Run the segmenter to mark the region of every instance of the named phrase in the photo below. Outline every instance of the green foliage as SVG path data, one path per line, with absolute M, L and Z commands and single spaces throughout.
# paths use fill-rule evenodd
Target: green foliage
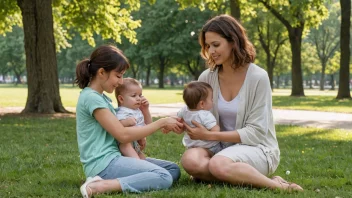
M 60 79 L 61 78 L 69 78 L 73 81 L 75 77 L 76 66 L 78 62 L 85 58 L 88 58 L 94 49 L 95 48 L 90 45 L 89 45 L 87 41 L 82 39 L 78 33 L 72 33 L 73 37 L 72 36 L 71 42 L 72 46 L 65 49 L 61 49 L 57 54 L 58 70 Z M 100 45 L 104 44 L 108 41 L 103 41 L 101 37 L 97 35 L 94 35 L 94 39 L 97 44 Z
M 327 64 L 326 73 L 329 74 L 333 74 L 337 73 L 340 68 L 340 61 L 341 53 L 337 51 L 332 58 L 330 58 Z
M 25 56 L 24 45 L 23 41 L 24 37 L 22 28 L 15 26 L 16 27 L 11 27 L 12 31 L 8 32 L 6 36 L 0 36 L 0 61 L 1 59 L 0 68 L 0 73 L 3 74 L 10 72 L 16 75 L 17 78 L 21 78 L 19 77 L 24 74 L 25 70 Z M 20 79 L 16 79 L 19 81 L 20 83 Z
M 0 35 L 1 35 L 5 36 L 6 32 L 11 32 L 13 27 L 13 26 L 22 24 L 22 20 L 20 10 L 18 6 L 17 5 L 17 1 L 13 0 L 1 0 L 0 3 Z
M 294 1 L 271 0 L 270 1 L 266 0 L 257 0 L 260 2 L 265 2 L 269 5 L 275 10 L 280 13 L 280 15 L 290 23 L 292 27 L 302 26 L 302 21 L 305 26 L 309 28 L 309 27 L 316 26 L 324 19 L 328 16 L 328 11 L 324 4 L 324 0 L 299 1 L 298 0 Z
M 118 1 L 102 0 L 97 0 L 93 2 L 88 0 L 55 0 L 52 5 L 54 22 L 54 32 L 56 44 L 56 48 L 58 51 L 62 48 L 71 47 L 68 40 L 72 38 L 72 30 L 79 33 L 83 39 L 87 40 L 90 45 L 95 46 L 94 34 L 99 34 L 105 39 L 112 39 L 120 43 L 122 35 L 130 40 L 128 41 L 135 43 L 137 42 L 135 29 L 140 26 L 140 21 L 130 17 L 131 12 L 139 9 L 140 5 L 139 1 L 135 0 Z M 21 25 L 21 13 L 16 1 L 12 0 L 2 0 L 0 3 L 1 10 L 0 15 L 0 34 L 4 34 L 6 32 L 11 30 L 12 25 Z
M 214 13 L 207 9 L 200 11 L 199 8 L 186 8 L 183 10 L 179 10 L 178 4 L 172 0 L 166 1 L 156 1 L 155 4 L 151 4 L 147 1 L 142 1 L 140 11 L 132 13 L 134 18 L 142 21 L 142 26 L 136 30 L 137 34 L 138 43 L 135 45 L 128 42 L 124 41 L 121 47 L 129 58 L 133 66 L 132 70 L 143 72 L 143 68 L 151 67 L 158 72 L 162 71 L 161 66 L 162 62 L 159 60 L 165 60 L 166 65 L 165 74 L 171 72 L 172 68 L 177 67 L 178 70 L 187 71 L 197 77 L 204 68 L 200 61 L 199 53 L 200 47 L 198 43 L 198 34 L 202 26 Z M 190 70 L 185 67 L 188 63 L 191 67 Z
M 302 48 L 302 68 L 305 75 L 313 74 L 320 71 L 321 69 L 321 65 L 317 56 L 316 48 L 311 44 L 306 42 L 307 43 L 303 43 Z
M 104 40 L 110 38 L 119 43 L 121 42 L 121 35 L 127 37 L 131 42 L 136 43 L 137 41 L 135 38 L 136 34 L 134 30 L 140 26 L 140 21 L 134 20 L 130 16 L 131 11 L 138 10 L 140 6 L 140 2 L 135 0 L 123 1 L 119 1 L 101 0 L 92 2 L 87 0 L 83 1 L 71 0 L 61 0 L 56 12 L 53 12 L 54 18 L 60 27 L 64 27 L 62 32 L 72 29 L 80 33 L 83 39 L 87 39 L 90 45 L 95 46 L 94 37 L 94 33 L 101 35 Z

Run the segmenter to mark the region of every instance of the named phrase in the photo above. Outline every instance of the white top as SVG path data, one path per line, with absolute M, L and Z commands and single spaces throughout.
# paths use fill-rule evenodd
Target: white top
M 191 127 L 195 127 L 192 123 L 191 121 L 193 120 L 199 123 L 209 130 L 214 127 L 217 123 L 215 118 L 213 114 L 209 111 L 204 110 L 190 111 L 187 106 L 184 106 L 177 114 L 178 117 L 183 118 L 184 121 Z M 182 141 L 184 146 L 188 148 L 198 147 L 205 148 L 210 148 L 218 144 L 220 142 L 216 141 L 212 141 L 196 140 L 192 140 L 187 133 L 184 133 L 183 141 Z
M 220 130 L 223 131 L 234 131 L 236 128 L 236 123 L 238 108 L 239 99 L 238 94 L 235 98 L 228 102 L 223 97 L 221 91 L 219 91 L 218 102 L 218 108 L 219 118 Z M 228 147 L 234 143 L 227 142 L 223 142 L 224 147 Z
M 248 68 L 244 82 L 238 94 L 238 108 L 235 127 L 240 137 L 242 144 L 260 147 L 267 157 L 269 165 L 271 170 L 275 170 L 279 164 L 280 158 L 280 153 L 277 141 L 272 111 L 272 93 L 269 78 L 267 72 L 263 69 L 252 63 L 251 63 Z M 220 89 L 218 77 L 218 67 L 214 71 L 206 70 L 200 75 L 199 80 L 210 84 L 213 89 L 213 100 L 214 102 L 212 112 L 217 120 L 219 122 L 218 101 L 218 96 Z
M 144 117 L 140 109 L 136 109 L 136 110 L 121 106 L 116 109 L 116 116 L 119 120 L 123 120 L 128 118 L 130 117 L 134 117 L 136 120 L 136 126 L 145 126 Z

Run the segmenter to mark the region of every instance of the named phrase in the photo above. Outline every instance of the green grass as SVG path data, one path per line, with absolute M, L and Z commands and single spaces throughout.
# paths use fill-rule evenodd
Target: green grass
M 44 117 L 0 116 L 0 197 L 80 197 L 79 188 L 84 179 L 82 168 L 79 158 L 75 129 L 75 118 L 71 117 L 62 118 Z M 206 184 L 202 183 L 196 184 L 189 180 L 189 176 L 182 170 L 181 180 L 169 190 L 145 193 L 140 195 L 134 194 L 125 195 L 119 194 L 113 194 L 101 195 L 96 197 L 237 197 L 348 197 L 352 197 L 352 169 L 351 165 L 352 137 L 352 131 L 342 130 L 328 130 L 288 126 L 277 126 L 277 134 L 281 151 L 281 162 L 276 174 L 282 176 L 286 179 L 296 182 L 304 187 L 305 192 L 289 194 L 283 192 L 236 187 L 220 183 Z M 170 160 L 179 164 L 180 157 L 184 150 L 181 144 L 181 135 L 171 134 L 165 135 L 159 132 L 148 137 L 147 155 L 158 158 Z M 291 170 L 291 175 L 285 175 L 286 170 Z M 316 192 L 317 188 L 321 192 Z
M 337 95 L 337 91 L 325 90 L 326 91 L 314 90 L 305 90 L 306 97 L 289 97 L 291 90 L 285 89 L 276 89 L 273 93 L 273 107 L 279 109 L 303 110 L 321 111 L 334 112 L 348 113 L 352 113 L 352 100 L 339 100 L 335 99 Z
M 0 84 L 0 91 L 1 95 L 0 100 L 0 107 L 24 107 L 26 103 L 27 95 L 27 87 L 24 85 L 20 85 L 16 86 L 7 84 Z M 182 95 L 182 88 L 167 88 L 163 89 L 151 88 L 145 88 L 143 91 L 143 95 L 149 100 L 151 104 L 159 104 L 174 103 L 183 102 Z M 77 87 L 72 87 L 72 85 L 60 85 L 60 94 L 62 102 L 65 107 L 75 107 L 81 90 Z M 116 100 L 114 94 L 107 94 L 113 101 L 115 104 Z
M 327 91 L 311 90 L 305 90 L 306 97 L 289 97 L 291 91 L 288 89 L 275 89 L 273 93 L 273 107 L 280 109 L 287 109 L 306 110 L 352 113 L 352 100 L 336 100 L 337 91 L 325 90 Z M 0 91 L 1 95 L 0 100 L 0 107 L 24 107 L 26 102 L 27 94 L 27 87 L 24 85 L 17 86 L 5 84 L 0 84 Z M 183 102 L 182 95 L 182 87 L 177 87 L 175 88 L 158 89 L 156 88 L 144 88 L 143 93 L 151 104 L 155 104 L 176 103 Z M 80 89 L 71 85 L 60 85 L 60 93 L 63 104 L 66 107 L 75 107 L 80 91 Z M 113 94 L 107 94 L 114 102 L 116 106 L 115 98 Z

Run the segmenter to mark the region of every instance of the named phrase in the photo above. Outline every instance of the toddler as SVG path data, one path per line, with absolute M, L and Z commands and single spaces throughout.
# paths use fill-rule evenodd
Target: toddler
M 206 128 L 211 131 L 220 131 L 220 127 L 216 124 L 216 119 L 213 114 L 209 110 L 213 108 L 212 90 L 211 86 L 204 82 L 195 81 L 189 83 L 186 87 L 183 92 L 183 99 L 186 104 L 176 115 L 181 118 L 191 127 L 195 127 L 191 121 L 193 120 L 204 126 Z M 199 147 L 204 148 L 211 152 L 214 155 L 222 149 L 220 142 L 216 141 L 192 140 L 186 132 L 183 138 L 183 143 L 186 148 L 190 148 Z

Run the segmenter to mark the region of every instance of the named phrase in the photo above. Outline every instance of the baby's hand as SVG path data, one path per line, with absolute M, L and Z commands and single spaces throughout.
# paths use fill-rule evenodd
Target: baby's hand
M 143 112 L 149 109 L 149 101 L 143 96 L 141 96 L 141 101 L 140 110 Z
M 140 150 L 143 151 L 145 149 L 146 145 L 146 138 L 143 138 L 137 141 L 140 146 Z

